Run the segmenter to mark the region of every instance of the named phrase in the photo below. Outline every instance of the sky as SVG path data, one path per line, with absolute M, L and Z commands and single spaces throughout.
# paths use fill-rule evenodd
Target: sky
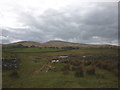
M 96 44 L 105 44 L 118 45 L 118 3 L 116 2 L 93 2 L 83 1 L 85 2 L 78 0 L 0 0 L 0 32 L 1 30 L 0 37 L 0 41 L 5 44 L 10 43 L 21 41 L 34 41 L 42 43 L 45 42 L 52 40 L 59 40 L 77 43 Z

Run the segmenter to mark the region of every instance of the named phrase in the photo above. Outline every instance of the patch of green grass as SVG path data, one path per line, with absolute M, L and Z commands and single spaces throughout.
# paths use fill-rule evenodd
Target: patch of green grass
M 50 48 L 44 48 L 34 47 L 31 47 L 27 48 L 20 48 L 8 49 L 8 51 L 13 52 L 52 52 L 59 51 L 63 51 L 63 49 Z
M 8 58 L 6 59 L 15 58 L 16 57 L 14 53 L 2 52 L 2 58 Z

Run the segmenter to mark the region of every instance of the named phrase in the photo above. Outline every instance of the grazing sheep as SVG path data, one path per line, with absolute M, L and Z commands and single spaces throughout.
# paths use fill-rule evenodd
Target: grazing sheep
M 56 60 L 57 64 L 59 61 L 60 60 Z
M 60 61 L 58 60 L 53 60 L 50 62 L 54 63 L 58 63 Z
M 83 58 L 86 58 L 86 56 L 83 56 Z

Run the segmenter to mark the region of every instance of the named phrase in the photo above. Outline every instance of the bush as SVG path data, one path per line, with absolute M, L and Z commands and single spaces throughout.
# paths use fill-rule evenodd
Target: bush
M 108 60 L 110 61 L 106 60 L 108 61 L 99 61 L 96 66 L 100 68 L 105 69 L 109 71 L 111 71 L 119 66 L 118 65 L 116 62 L 115 62 Z
M 78 69 L 77 68 L 76 66 L 72 66 L 72 70 L 74 71 Z
M 83 71 L 84 67 L 84 65 L 82 64 L 76 67 L 78 68 L 75 69 L 82 71 Z
M 64 71 L 66 71 L 70 70 L 70 65 L 64 65 L 64 67 L 60 70 Z
M 108 64 L 104 61 L 99 61 L 96 66 L 103 69 L 107 69 Z
M 11 77 L 15 78 L 19 77 L 18 71 L 14 70 L 10 75 Z
M 103 63 L 104 62 L 100 61 L 96 64 L 97 67 L 102 68 L 103 68 Z
M 73 60 L 75 61 L 71 61 L 71 64 L 75 66 L 78 66 L 79 64 L 77 60 Z
M 79 65 L 76 69 L 78 71 L 75 72 L 75 76 L 78 77 L 83 77 L 84 75 L 84 70 L 83 65 Z
M 89 68 L 88 66 L 86 73 L 90 75 L 96 74 L 95 73 L 95 66 L 91 66 Z
M 85 61 L 85 64 L 86 66 L 91 65 L 91 61 Z
M 78 66 L 84 63 L 83 61 L 79 60 L 72 60 L 70 63 L 75 66 Z
M 83 77 L 84 76 L 84 72 L 82 71 L 78 71 L 78 69 L 75 73 L 75 76 L 78 77 Z

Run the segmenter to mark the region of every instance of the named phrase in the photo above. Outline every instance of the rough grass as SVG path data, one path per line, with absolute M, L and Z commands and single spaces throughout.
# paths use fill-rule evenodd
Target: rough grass
M 47 48 L 43 48 L 33 47 L 31 48 L 23 48 L 19 49 L 19 48 L 12 50 L 12 52 L 51 52 L 58 51 L 62 51 L 64 49 L 59 49 Z
M 94 75 L 88 75 L 86 72 L 88 65 L 84 67 L 84 77 L 74 77 L 75 71 L 69 70 L 69 74 L 66 75 L 65 76 L 61 70 L 61 68 L 65 66 L 67 64 L 61 63 L 56 64 L 52 64 L 48 61 L 47 57 L 53 57 L 59 55 L 76 55 L 80 56 L 85 55 L 104 55 L 109 54 L 113 55 L 117 54 L 117 53 L 116 49 L 77 49 L 79 50 L 74 50 L 59 52 L 47 52 L 47 50 L 46 49 L 46 53 L 42 53 L 30 52 L 32 53 L 24 52 L 25 53 L 19 52 L 17 58 L 21 59 L 20 60 L 20 67 L 17 71 L 19 72 L 19 77 L 17 78 L 11 78 L 9 75 L 14 71 L 12 70 L 3 70 L 2 76 L 3 82 L 2 81 L 3 88 L 117 88 L 118 86 L 118 78 L 114 73 L 104 69 L 96 67 L 96 70 Z M 41 72 L 40 70 L 43 66 L 44 65 L 51 65 L 52 67 L 56 67 L 57 71 L 56 72 L 52 71 L 46 72 Z M 9 53 L 3 53 L 7 55 Z M 34 62 L 34 60 L 37 60 L 37 62 Z M 102 75 L 104 75 L 104 78 L 102 78 Z M 36 58 L 41 57 L 38 59 Z M 71 66 L 70 66 L 71 68 L 73 67 Z M 77 58 L 76 56 L 75 58 Z M 38 73 L 35 73 L 36 72 Z

